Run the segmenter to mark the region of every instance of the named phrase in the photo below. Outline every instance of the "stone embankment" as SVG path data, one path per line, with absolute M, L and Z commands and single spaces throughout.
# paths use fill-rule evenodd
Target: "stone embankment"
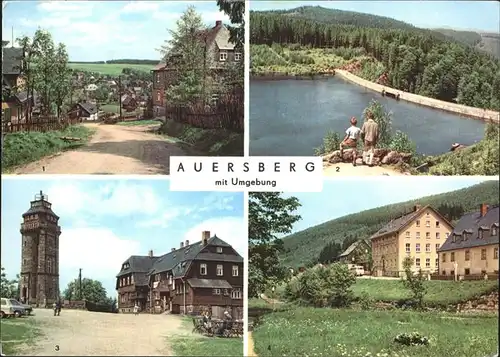
M 412 154 L 408 153 L 402 153 L 388 149 L 375 149 L 372 163 L 376 166 L 381 165 L 392 165 L 407 164 L 411 161 Z M 329 154 L 322 156 L 323 161 L 331 164 L 342 163 L 340 162 L 348 163 L 352 163 L 354 149 L 347 149 L 343 151 L 343 155 L 342 156 L 340 150 L 335 151 Z M 357 157 L 356 164 L 363 165 L 362 156 L 362 151 L 358 150 L 356 155 Z
M 469 117 L 499 124 L 500 122 L 500 113 L 495 111 L 477 108 L 443 101 L 418 95 L 402 91 L 375 83 L 368 81 L 353 74 L 345 70 L 337 69 L 335 73 L 341 77 L 349 81 L 374 91 L 381 93 L 384 91 L 395 95 L 399 95 L 399 99 L 425 106 Z

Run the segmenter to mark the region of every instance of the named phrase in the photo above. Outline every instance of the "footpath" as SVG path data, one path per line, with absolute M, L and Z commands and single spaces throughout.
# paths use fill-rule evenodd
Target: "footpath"
M 402 91 L 375 83 L 368 81 L 349 72 L 344 70 L 336 69 L 335 73 L 344 79 L 374 91 L 381 93 L 383 91 L 395 94 L 395 95 L 399 94 L 400 99 L 417 104 L 469 117 L 483 120 L 489 122 L 500 123 L 500 113 L 495 111 L 477 108 L 443 101 L 418 95 Z

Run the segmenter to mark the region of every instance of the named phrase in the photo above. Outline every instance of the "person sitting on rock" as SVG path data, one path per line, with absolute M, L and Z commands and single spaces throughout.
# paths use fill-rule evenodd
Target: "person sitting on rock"
M 340 144 L 340 155 L 343 161 L 343 154 L 344 148 L 352 148 L 352 162 L 353 166 L 356 166 L 357 152 L 357 145 L 358 139 L 360 135 L 361 129 L 357 127 L 357 120 L 354 116 L 350 120 L 351 125 L 346 131 L 346 135 L 343 140 Z

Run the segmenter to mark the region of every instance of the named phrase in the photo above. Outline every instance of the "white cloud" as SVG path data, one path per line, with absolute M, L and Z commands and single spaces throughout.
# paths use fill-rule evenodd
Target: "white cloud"
M 137 13 L 146 12 L 157 11 L 160 7 L 159 3 L 143 1 L 133 1 L 128 3 L 122 8 L 121 12 L 126 13 Z
M 121 182 L 117 183 L 110 181 L 96 190 L 88 190 L 84 186 L 72 183 L 58 182 L 48 189 L 48 193 L 49 199 L 58 210 L 66 215 L 77 215 L 81 214 L 96 215 L 105 215 L 121 217 L 136 213 L 141 214 L 153 214 L 158 212 L 162 204 L 151 187 L 143 185 L 125 183 Z
M 204 231 L 210 231 L 212 237 L 215 235 L 234 247 L 234 249 L 244 257 L 248 248 L 248 230 L 243 218 L 235 217 L 220 217 L 218 218 L 209 219 L 198 224 L 189 230 L 184 236 L 184 240 L 188 240 L 191 242 L 195 242 L 201 240 L 203 230 Z
M 126 258 L 137 253 L 140 249 L 140 242 L 117 237 L 111 230 L 104 228 L 77 228 L 75 229 L 64 229 L 60 237 L 60 267 L 59 271 L 60 275 L 67 279 L 61 279 L 61 292 L 65 289 L 69 281 L 70 281 L 78 276 L 78 270 L 82 268 L 82 275 L 100 281 L 108 281 L 117 274 L 121 265 Z M 108 294 L 112 294 L 114 291 L 109 291 L 110 287 L 108 287 Z

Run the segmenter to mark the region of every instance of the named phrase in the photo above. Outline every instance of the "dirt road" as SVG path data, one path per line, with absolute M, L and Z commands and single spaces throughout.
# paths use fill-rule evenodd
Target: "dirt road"
M 51 309 L 36 309 L 34 317 L 28 317 L 38 320 L 44 336 L 38 340 L 35 347 L 28 348 L 21 354 L 35 356 L 101 356 L 105 355 L 112 356 L 172 356 L 173 352 L 169 342 L 169 336 L 192 333 L 182 326 L 182 319 L 175 315 L 159 315 L 141 314 L 137 316 L 130 314 L 117 314 L 99 313 L 76 310 L 63 310 L 60 316 L 54 317 Z
M 15 170 L 13 174 L 169 174 L 169 164 L 170 156 L 183 156 L 187 155 L 178 145 L 165 139 L 164 137 L 150 132 L 151 126 L 132 126 L 85 124 L 87 126 L 95 129 L 96 133 L 86 146 L 75 150 L 68 151 L 34 162 Z
M 323 167 L 323 174 L 328 177 L 343 176 L 401 176 L 405 174 L 389 167 L 380 166 L 376 166 L 370 167 L 366 165 L 358 165 L 355 167 L 350 163 L 339 163 L 335 164 L 328 164 Z

